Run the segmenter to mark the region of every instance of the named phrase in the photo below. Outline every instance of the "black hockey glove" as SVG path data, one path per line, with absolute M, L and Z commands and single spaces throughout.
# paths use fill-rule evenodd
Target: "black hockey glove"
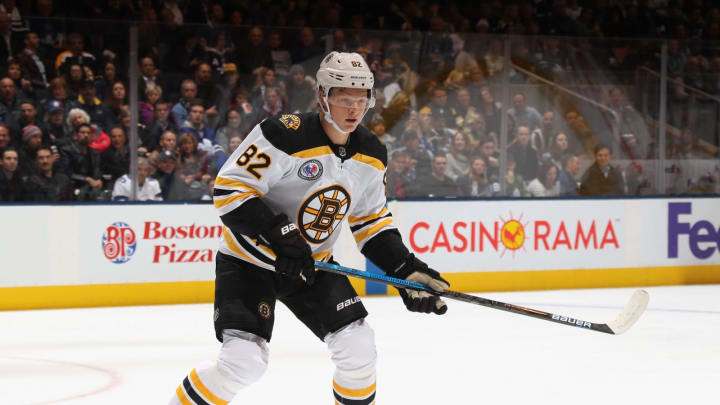
M 276 256 L 275 267 L 277 272 L 289 275 L 293 277 L 300 278 L 308 284 L 312 284 L 315 276 L 315 269 L 311 249 L 307 242 L 302 237 L 296 225 L 288 220 L 286 215 L 282 214 L 275 217 L 273 224 L 269 230 L 260 234 L 260 238 L 272 249 Z
M 423 262 L 415 257 L 414 254 L 409 254 L 402 266 L 393 272 L 393 276 L 410 281 L 424 284 L 436 291 L 442 291 L 449 288 L 449 283 L 440 276 L 440 273 L 430 268 Z M 447 312 L 447 304 L 439 297 L 431 294 L 427 292 L 408 289 L 398 289 L 399 292 L 407 309 L 413 312 L 433 313 L 441 315 Z

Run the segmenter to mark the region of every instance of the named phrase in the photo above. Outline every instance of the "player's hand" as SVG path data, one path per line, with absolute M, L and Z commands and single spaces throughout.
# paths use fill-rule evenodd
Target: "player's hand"
M 261 233 L 261 237 L 265 239 L 267 243 L 276 255 L 275 268 L 277 272 L 285 274 L 301 279 L 307 283 L 312 284 L 316 272 L 312 255 L 311 248 L 301 235 L 296 225 L 288 220 L 286 215 L 282 214 L 277 216 L 273 226 L 267 232 Z
M 421 283 L 436 291 L 443 291 L 449 287 L 449 282 L 443 279 L 438 272 L 430 268 L 423 262 L 415 257 L 414 254 L 410 254 L 403 265 L 392 275 L 409 281 Z M 407 309 L 413 312 L 432 313 L 441 315 L 447 312 L 447 304 L 439 297 L 431 294 L 427 292 L 408 289 L 399 289 L 399 292 Z

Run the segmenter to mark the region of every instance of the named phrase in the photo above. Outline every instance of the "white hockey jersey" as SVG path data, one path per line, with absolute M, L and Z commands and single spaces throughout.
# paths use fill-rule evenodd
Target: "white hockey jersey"
M 333 145 L 323 130 L 317 113 L 296 114 L 288 114 L 270 118 L 257 125 L 221 168 L 215 182 L 214 206 L 221 216 L 231 213 L 250 199 L 259 198 L 276 214 L 283 213 L 296 224 L 312 249 L 314 259 L 325 261 L 331 257 L 333 247 L 339 235 L 343 220 L 347 219 L 357 244 L 360 249 L 373 237 L 386 230 L 396 229 L 391 215 L 386 206 L 385 189 L 386 149 L 370 131 L 361 126 L 351 134 L 346 146 Z M 257 244 L 256 240 L 225 226 L 220 248 L 220 252 L 274 271 L 274 254 L 267 246 Z
M 163 201 L 162 192 L 159 183 L 156 179 L 148 177 L 145 181 L 142 186 L 138 188 L 136 196 L 139 201 Z M 112 193 L 112 201 L 125 201 L 129 200 L 131 193 L 132 182 L 127 173 L 115 181 Z

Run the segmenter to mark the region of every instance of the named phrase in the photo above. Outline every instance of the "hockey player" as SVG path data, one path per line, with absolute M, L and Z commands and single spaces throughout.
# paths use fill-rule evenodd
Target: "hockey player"
M 387 158 L 386 149 L 373 134 L 359 124 L 375 100 L 373 91 L 374 77 L 360 54 L 332 52 L 323 59 L 317 72 L 318 98 L 322 113 L 285 114 L 266 119 L 255 127 L 222 167 L 215 182 L 214 204 L 224 225 L 223 236 L 216 260 L 214 319 L 216 337 L 223 343 L 217 361 L 208 367 L 193 369 L 177 388 L 171 404 L 227 404 L 243 388 L 259 380 L 267 368 L 276 299 L 280 300 L 320 339 L 326 343 L 336 367 L 333 380 L 335 404 L 374 404 L 376 354 L 373 331 L 365 320 L 366 310 L 346 277 L 315 270 L 313 260 L 332 261 L 332 247 L 339 237 L 341 223 L 346 217 L 358 246 L 366 257 L 392 276 L 423 283 L 438 291 L 448 288 L 448 282 L 408 251 L 386 207 L 384 180 Z M 400 290 L 403 302 L 410 311 L 444 314 L 448 308 L 440 298 L 424 292 Z

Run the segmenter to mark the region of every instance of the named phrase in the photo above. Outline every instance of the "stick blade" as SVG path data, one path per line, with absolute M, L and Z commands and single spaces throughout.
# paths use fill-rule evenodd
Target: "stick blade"
M 625 332 L 636 323 L 647 307 L 649 300 L 649 295 L 647 291 L 638 288 L 634 293 L 621 314 L 614 320 L 607 324 L 613 333 L 617 335 Z

